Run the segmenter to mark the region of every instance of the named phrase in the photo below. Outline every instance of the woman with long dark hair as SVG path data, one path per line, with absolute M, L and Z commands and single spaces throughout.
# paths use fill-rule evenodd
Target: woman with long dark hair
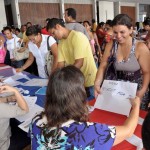
M 109 62 L 108 62 L 113 56 L 113 64 L 116 69 L 116 74 L 114 74 L 116 79 L 116 80 L 120 80 L 129 81 L 134 83 L 138 83 L 138 85 L 137 96 L 140 97 L 141 101 L 141 109 L 147 110 L 148 108 L 149 98 L 148 94 L 149 90 L 148 87 L 150 79 L 150 53 L 145 43 L 137 40 L 131 36 L 133 31 L 132 22 L 131 18 L 128 15 L 124 14 L 118 14 L 114 19 L 112 23 L 114 36 L 115 40 L 113 40 L 107 44 L 105 48 L 105 52 L 102 59 L 101 64 L 97 73 L 96 79 L 95 82 L 95 96 L 96 96 L 101 93 L 100 92 L 100 87 L 102 83 L 105 78 L 105 76 L 107 68 Z M 112 76 L 112 72 L 110 72 L 107 77 L 107 79 L 111 80 L 115 78 Z
M 88 109 L 86 103 L 86 98 L 87 98 L 84 86 L 84 77 L 81 71 L 74 66 L 68 66 L 61 69 L 59 69 L 52 73 L 49 79 L 46 95 L 45 111 L 38 115 L 34 117 L 30 128 L 32 144 L 32 149 L 64 149 L 83 149 L 106 150 L 110 150 L 112 146 L 117 144 L 133 134 L 135 128 L 137 124 L 139 114 L 139 110 L 140 102 L 139 98 L 132 99 L 131 104 L 132 102 L 132 110 L 129 116 L 125 122 L 123 126 L 110 126 L 103 124 L 91 122 L 88 122 Z

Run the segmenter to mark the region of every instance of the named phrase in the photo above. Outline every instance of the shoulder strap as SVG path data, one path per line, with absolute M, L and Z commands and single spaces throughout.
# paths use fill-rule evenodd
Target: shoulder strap
M 50 51 L 51 56 L 52 54 L 51 49 L 49 45 L 49 40 L 50 36 L 48 36 L 47 39 L 47 47 L 48 51 Z
M 16 49 L 16 40 L 14 36 L 14 49 Z
M 131 53 L 134 53 L 135 52 L 135 48 L 136 40 L 134 37 L 132 40 L 132 44 Z
M 47 47 L 48 51 L 50 51 L 49 40 L 50 35 L 49 37 L 48 35 L 47 40 Z

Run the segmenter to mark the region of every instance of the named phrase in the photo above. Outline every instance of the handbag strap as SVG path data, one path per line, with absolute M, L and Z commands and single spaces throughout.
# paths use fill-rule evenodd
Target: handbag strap
M 14 51 L 16 48 L 16 41 L 14 37 Z
M 50 55 L 52 55 L 51 49 L 49 45 L 49 40 L 50 36 L 48 36 L 47 39 L 47 48 L 49 52 L 50 50 Z

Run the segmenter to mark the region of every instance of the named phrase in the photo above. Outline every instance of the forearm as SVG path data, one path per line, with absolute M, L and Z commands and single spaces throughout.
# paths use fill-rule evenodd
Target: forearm
M 140 105 L 137 105 L 136 107 L 132 109 L 130 114 L 126 121 L 125 120 L 124 126 L 128 129 L 129 135 L 128 134 L 129 137 L 133 134 L 138 122 L 139 114 L 139 109 Z
M 22 95 L 16 90 L 14 91 L 17 103 L 20 108 L 25 111 L 28 112 L 29 110 L 28 106 Z
M 26 69 L 33 63 L 34 59 L 28 59 L 22 67 L 22 70 L 25 70 Z
M 74 64 L 73 65 L 79 69 L 83 66 L 84 58 L 80 58 L 82 59 L 76 59 Z
M 57 57 L 54 57 L 52 69 L 52 73 L 55 69 L 56 70 L 58 64 L 58 60 Z
M 144 73 L 143 74 L 143 79 L 142 88 L 139 90 L 143 90 L 143 92 L 147 92 L 146 91 L 150 82 L 150 73 L 148 72 Z
M 95 81 L 95 85 L 101 85 L 104 78 L 105 68 L 106 70 L 107 63 L 102 62 L 97 72 Z M 102 65 L 102 63 L 103 63 L 103 64 Z
M 125 123 L 121 126 L 116 126 L 116 136 L 115 141 L 113 145 L 116 145 L 126 139 L 130 137 L 134 132 L 138 122 L 139 114 L 139 112 L 140 102 L 137 106 L 132 109 L 130 114 L 128 118 L 126 119 Z

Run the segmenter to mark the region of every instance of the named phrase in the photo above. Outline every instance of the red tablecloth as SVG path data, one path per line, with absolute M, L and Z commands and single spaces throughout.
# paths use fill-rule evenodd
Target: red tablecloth
M 98 109 L 95 109 L 94 111 L 89 114 L 89 120 L 93 122 L 105 123 L 111 125 L 122 125 L 126 119 L 127 118 L 126 116 L 114 113 L 113 113 L 106 111 Z M 135 146 L 131 144 L 125 140 L 126 141 L 124 141 L 117 145 L 112 148 L 112 150 L 136 150 L 136 146 Z M 141 138 L 141 125 L 138 124 L 134 133 L 134 134 L 140 138 Z M 140 110 L 140 117 L 144 119 L 146 115 L 147 112 L 142 110 Z M 93 100 L 89 102 L 89 105 L 94 105 L 95 101 L 96 100 Z

